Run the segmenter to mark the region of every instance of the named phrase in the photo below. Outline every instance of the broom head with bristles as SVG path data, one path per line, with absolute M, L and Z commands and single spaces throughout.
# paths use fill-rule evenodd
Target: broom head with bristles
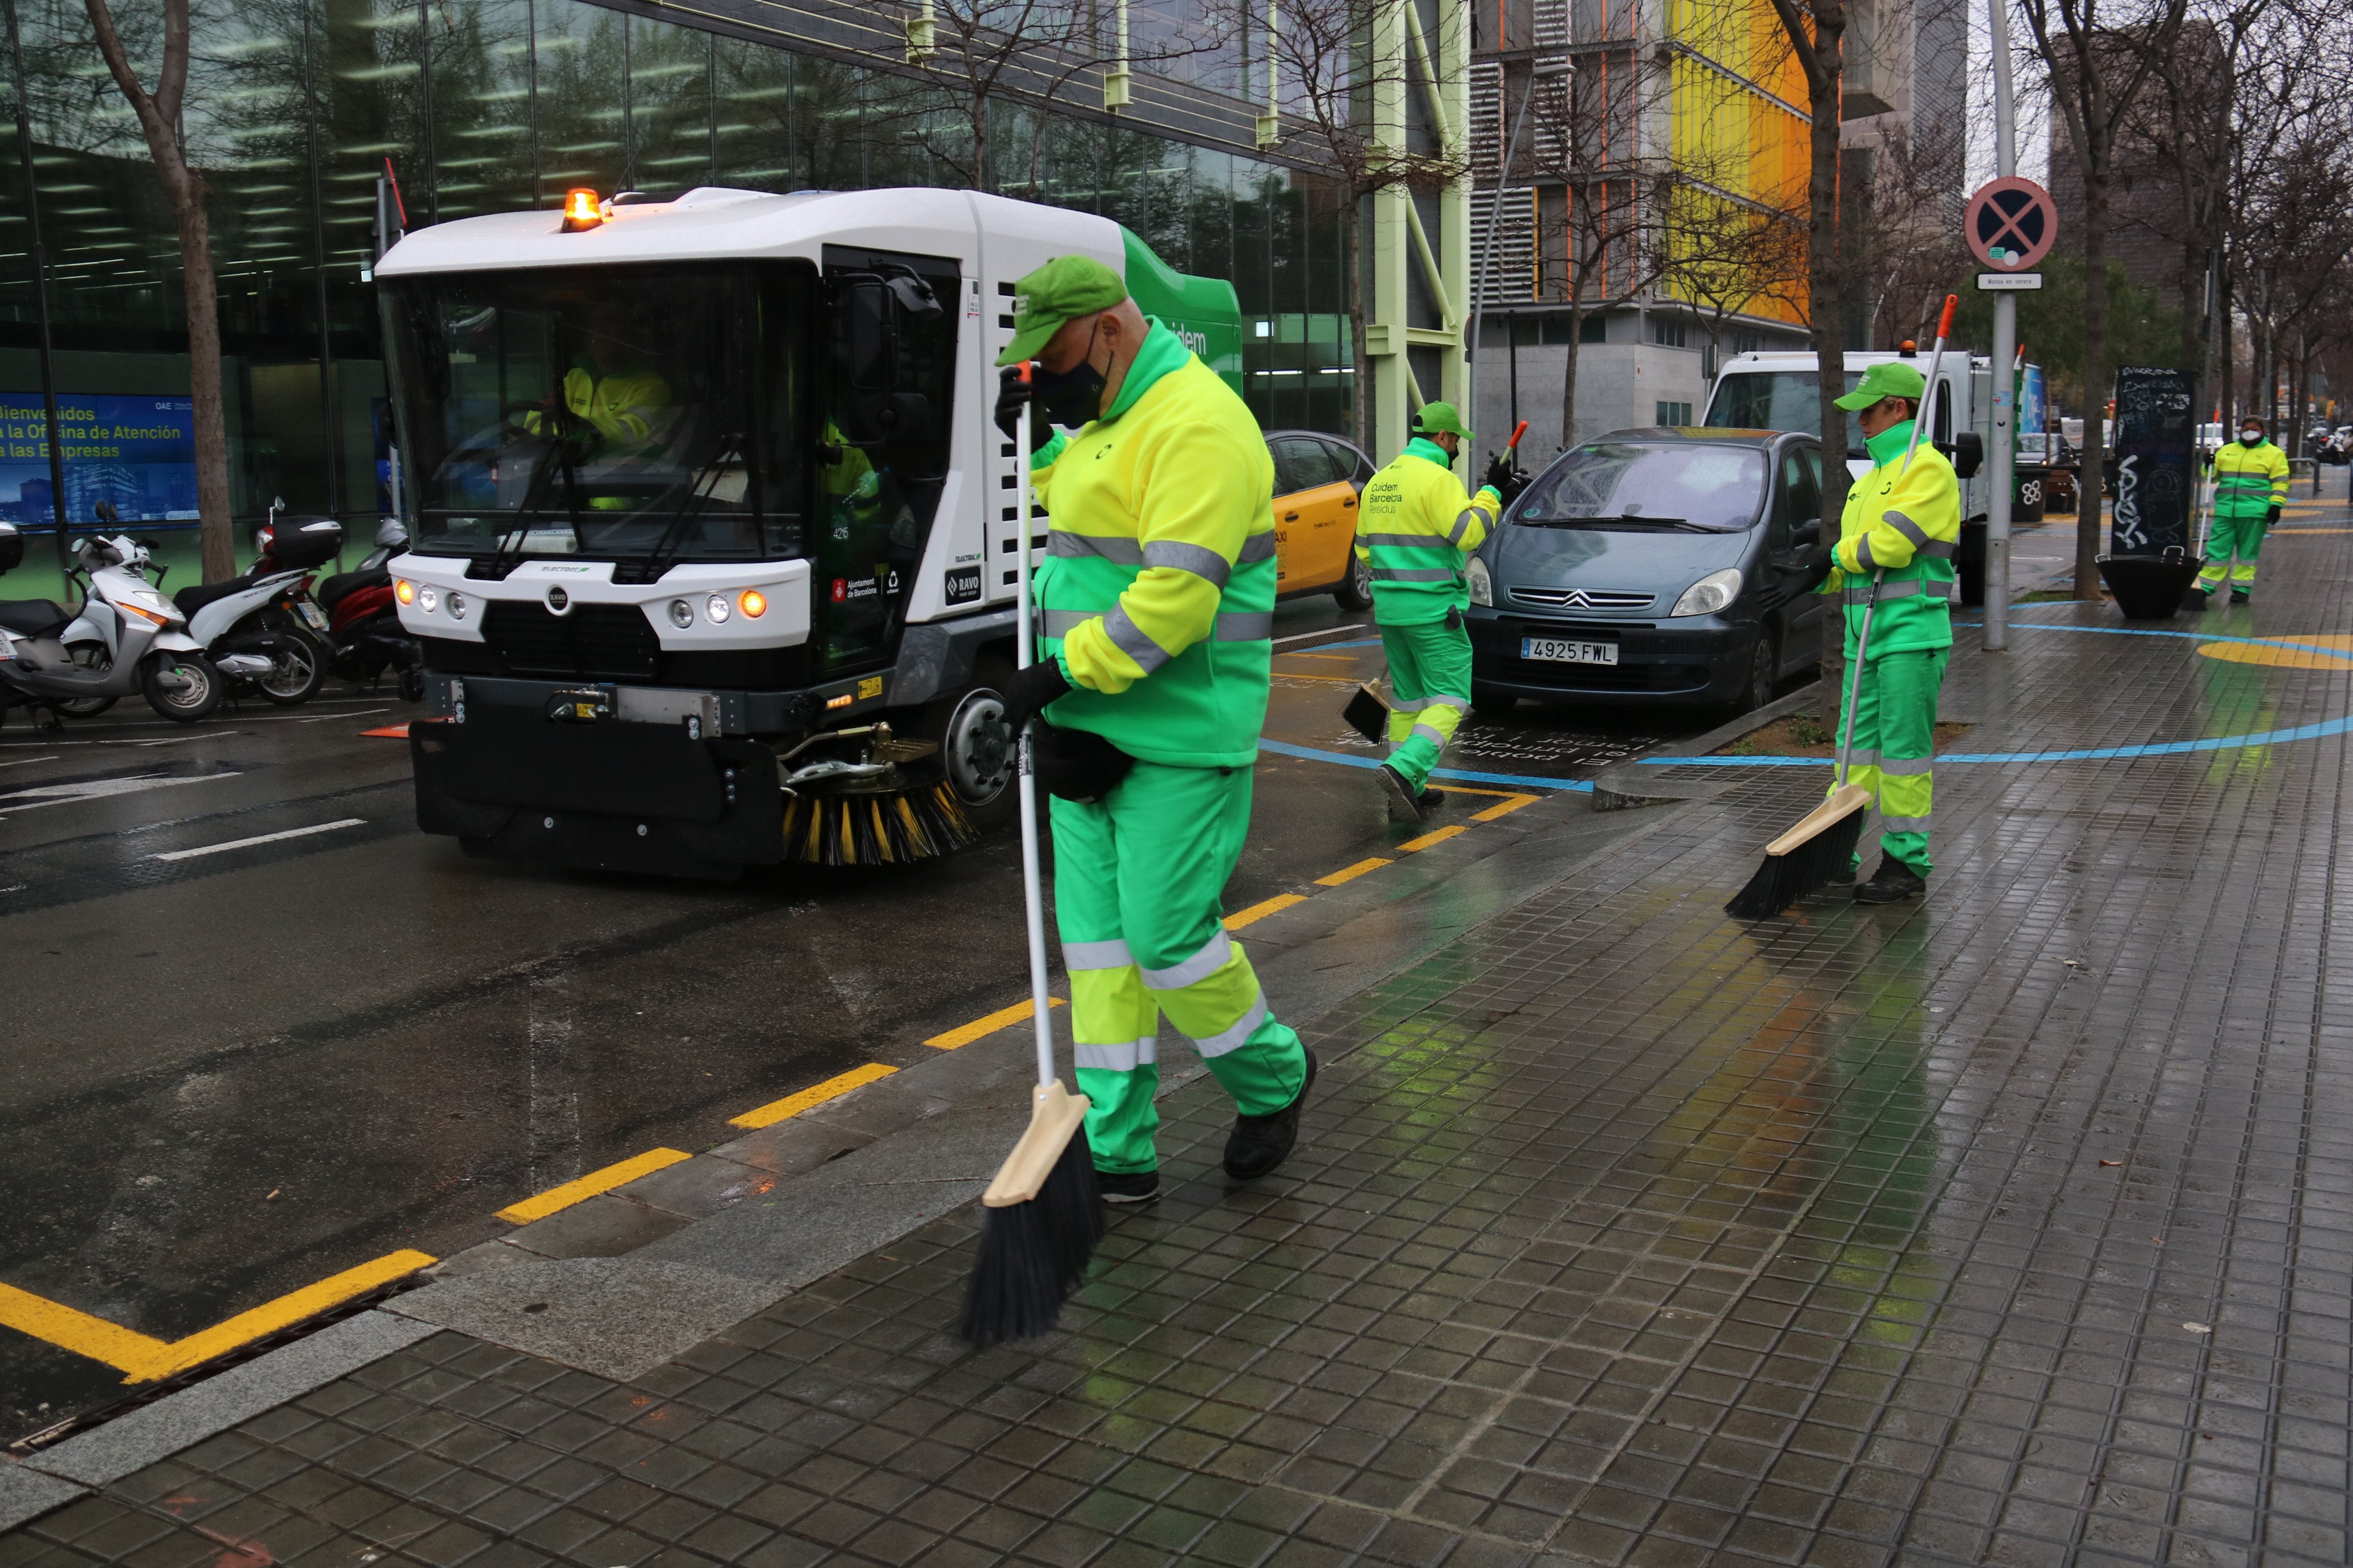
M 1062 1303 L 1080 1280 L 1105 1229 L 1100 1190 L 1083 1121 L 1091 1100 L 1065 1089 L 1059 1079 L 1033 1089 L 1031 1122 L 983 1196 L 983 1231 L 961 1323 L 962 1337 L 978 1347 L 1052 1331 Z
M 1360 684 L 1343 709 L 1343 718 L 1366 740 L 1377 745 L 1384 743 L 1388 737 L 1388 722 L 1390 710 L 1368 685 Z
M 1851 871 L 1872 792 L 1863 786 L 1851 784 L 1833 792 L 1822 804 L 1767 846 L 1763 862 L 1746 886 L 1724 907 L 1726 913 L 1739 920 L 1760 920 L 1778 914 L 1804 895 Z

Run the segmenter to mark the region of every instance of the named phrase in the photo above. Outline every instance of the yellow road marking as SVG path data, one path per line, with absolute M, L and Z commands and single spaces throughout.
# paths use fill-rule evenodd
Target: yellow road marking
M 1229 931 L 1239 930 L 1294 905 L 1306 901 L 1306 896 L 1286 893 L 1270 898 L 1226 918 L 1223 923 Z
M 2195 650 L 2201 656 L 2227 662 L 2301 668 L 2343 668 L 2353 665 L 2353 637 L 2343 634 L 2314 634 L 2278 639 L 2263 639 L 2263 643 L 2202 643 Z M 2268 646 L 2277 641 L 2317 646 L 2311 647 Z M 2320 652 L 2320 648 L 2337 649 L 2340 652 Z
M 0 1284 L 0 1324 L 125 1373 L 128 1384 L 153 1381 L 195 1367 L 252 1341 L 294 1324 L 438 1261 L 431 1254 L 404 1249 L 346 1270 L 263 1304 L 177 1342 L 162 1342 L 7 1285 Z
M 530 1223 L 651 1173 L 691 1158 L 686 1152 L 666 1148 L 657 1148 L 545 1191 L 498 1211 L 497 1217 L 519 1225 Z
M 896 1068 L 871 1062 L 803 1090 L 768 1103 L 731 1120 L 729 1125 L 754 1130 L 767 1127 L 838 1098 L 863 1085 L 896 1072 Z
M 1437 845 L 1467 831 L 1467 825 L 1457 824 L 1444 826 L 1400 845 L 1399 849 L 1409 852 L 1417 851 Z
M 1024 1000 L 925 1040 L 924 1045 L 944 1050 L 956 1049 L 1017 1023 L 1029 1019 L 1032 1014 L 1031 1002 Z M 1063 998 L 1049 997 L 1050 1008 L 1066 1005 Z
M 1370 858 L 1316 880 L 1318 886 L 1336 887 L 1392 863 L 1390 859 L 1382 858 Z

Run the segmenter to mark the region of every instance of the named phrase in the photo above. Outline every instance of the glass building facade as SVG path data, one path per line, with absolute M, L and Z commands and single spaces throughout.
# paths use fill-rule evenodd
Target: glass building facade
M 389 505 L 385 380 L 371 267 L 381 175 L 392 176 L 409 226 L 556 205 L 568 186 L 672 195 L 703 184 L 775 191 L 973 184 L 971 119 L 955 101 L 907 76 L 571 0 L 198 0 L 184 134 L 210 189 L 235 531 L 242 555 L 271 506 L 340 516 L 357 553 Z M 195 507 L 184 292 L 172 216 L 133 116 L 100 58 L 81 0 L 14 0 L 20 34 L 0 155 L 0 515 L 46 533 L 51 516 L 28 216 L 38 202 L 70 530 L 87 529 L 103 502 L 175 562 L 193 562 Z M 1244 309 L 1246 393 L 1263 426 L 1345 431 L 1348 416 L 1346 316 L 1333 202 L 1312 176 L 1279 164 L 1116 123 L 990 104 L 981 173 L 1003 194 L 1099 213 L 1126 224 L 1178 269 L 1231 279 Z M 115 16 L 148 81 L 160 51 L 160 7 L 117 0 Z M 7 595 L 35 593 L 47 541 L 35 539 Z M 18 80 L 34 175 L 27 190 L 18 140 Z M 1232 64 L 1203 56 L 1198 70 L 1211 77 Z

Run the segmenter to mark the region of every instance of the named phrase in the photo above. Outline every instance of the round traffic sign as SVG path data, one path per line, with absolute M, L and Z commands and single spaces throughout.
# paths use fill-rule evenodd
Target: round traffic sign
M 1997 179 L 1979 188 L 1970 198 L 1965 214 L 1965 237 L 1971 252 L 1985 265 L 2004 271 L 2017 271 L 2034 266 L 2051 250 L 2058 227 L 2055 204 L 2047 191 L 2031 180 L 2013 176 Z

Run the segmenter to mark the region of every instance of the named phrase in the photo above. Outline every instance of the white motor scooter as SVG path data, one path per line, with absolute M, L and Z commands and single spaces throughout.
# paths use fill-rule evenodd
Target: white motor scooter
M 83 604 L 75 612 L 49 600 L 0 601 L 0 705 L 44 708 L 66 716 L 88 716 L 136 690 L 160 716 L 180 722 L 195 722 L 209 714 L 223 698 L 223 678 L 186 628 L 186 617 L 149 582 L 149 551 L 126 535 L 110 539 L 84 538 L 76 544 L 73 575 L 83 583 Z M 0 573 L 20 563 L 24 542 L 15 525 L 0 521 Z
M 189 586 L 172 595 L 175 607 L 189 619 L 188 630 L 233 688 L 251 687 L 272 704 L 290 706 L 308 701 L 322 686 L 327 672 L 326 619 L 306 593 L 311 571 L 332 560 L 342 545 L 341 525 L 330 518 L 280 518 L 273 507 L 271 520 L 257 534 L 258 555 L 250 571 L 223 583 Z

